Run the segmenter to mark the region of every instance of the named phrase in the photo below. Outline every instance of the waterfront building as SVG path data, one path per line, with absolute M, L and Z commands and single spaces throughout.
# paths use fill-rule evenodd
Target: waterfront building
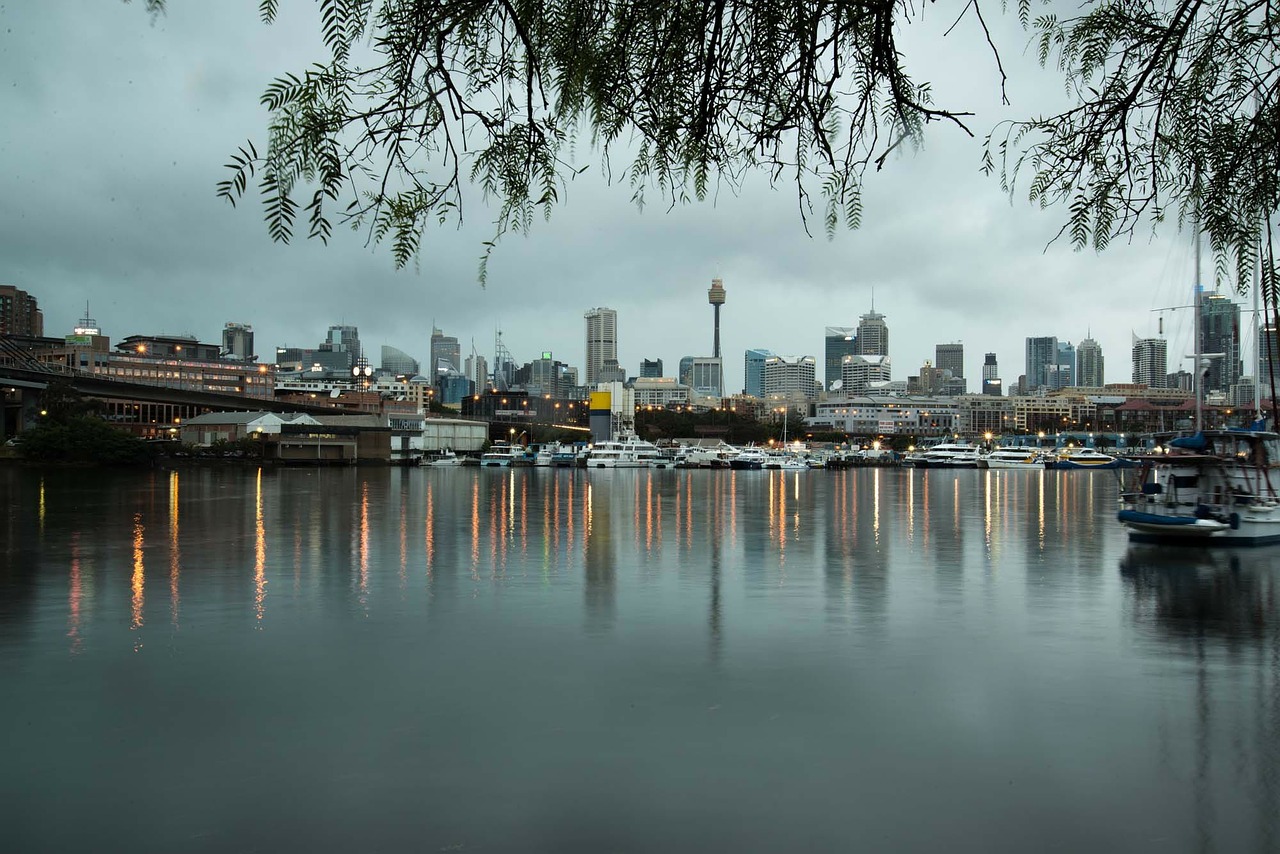
M 245 361 L 256 361 L 256 352 L 254 342 L 254 331 L 251 325 L 233 322 L 227 322 L 224 326 L 222 333 L 222 350 L 221 354 L 223 358 Z
M 419 374 L 420 368 L 418 361 L 403 351 L 388 345 L 382 345 L 380 367 L 382 371 L 393 376 L 400 376 L 409 377 Z
M 811 356 L 789 356 L 773 355 L 765 359 L 761 377 L 763 397 L 768 398 L 774 397 L 811 399 L 815 397 L 816 371 L 816 359 Z
M 744 363 L 744 394 L 760 399 L 764 396 L 763 387 L 763 370 L 766 360 L 775 355 L 772 351 L 762 348 L 746 349 Z
M 663 363 L 661 358 L 652 360 L 648 359 L 643 359 L 640 364 L 639 378 L 658 378 L 663 377 Z
M 889 329 L 884 315 L 875 311 L 873 306 L 869 312 L 861 316 L 857 331 L 854 349 L 856 355 L 889 357 Z M 844 363 L 842 359 L 842 372 Z
M 841 378 L 843 357 L 856 354 L 857 329 L 853 327 L 837 327 L 829 326 L 825 328 L 824 343 L 824 387 L 830 391 Z M 766 351 L 748 351 L 748 354 L 755 352 L 768 352 Z M 747 393 L 752 393 L 749 388 Z
M 1058 364 L 1058 339 L 1052 336 L 1026 338 L 1026 368 L 1024 392 L 1034 392 L 1049 386 L 1050 367 Z
M 891 382 L 891 362 L 888 356 L 874 356 L 852 355 L 844 357 L 842 364 L 842 392 L 847 396 L 862 394 L 877 384 Z
M 677 405 L 687 405 L 691 399 L 691 389 L 673 377 L 658 377 L 638 377 L 632 384 L 635 405 L 640 408 L 664 408 Z
M 999 376 L 999 369 L 995 353 L 986 353 L 982 370 L 982 390 L 983 395 L 1002 396 L 1003 392 L 1002 380 Z
M 925 436 L 946 436 L 955 433 L 958 408 L 955 398 L 946 399 L 917 396 L 896 397 L 876 395 L 853 395 L 837 399 L 829 399 L 815 404 L 814 415 L 803 420 L 807 429 L 846 433 L 859 436 L 896 435 Z
M 0 285 L 0 334 L 39 337 L 43 337 L 43 315 L 36 298 L 27 292 L 12 285 Z
M 216 344 L 199 342 L 194 336 L 138 335 L 130 335 L 117 344 L 117 352 L 166 360 L 220 362 L 222 352 L 220 346 Z
M 617 312 L 611 308 L 597 307 L 585 313 L 585 378 L 587 386 L 593 386 L 602 381 L 601 376 L 606 361 L 618 362 L 617 346 L 618 342 Z
M 430 371 L 439 374 L 450 372 L 459 373 L 462 366 L 460 346 L 457 337 L 444 335 L 442 331 L 433 325 L 430 341 Z
M 1222 355 L 1209 360 L 1208 370 L 1204 380 L 1206 392 L 1225 392 L 1238 381 L 1243 372 L 1240 338 L 1240 306 L 1224 294 L 1216 293 L 1202 293 L 1200 299 L 1200 321 L 1201 353 Z
M 1134 334 L 1132 346 L 1132 379 L 1135 384 L 1142 384 L 1152 388 L 1161 388 L 1170 387 L 1167 382 L 1167 341 L 1162 338 L 1150 338 L 1140 339 Z
M 1101 346 L 1091 336 L 1081 341 L 1076 351 L 1076 363 L 1077 367 L 1074 385 L 1096 387 L 1104 385 L 1104 359 Z
M 962 343 L 954 342 L 943 344 L 936 344 L 934 365 L 939 369 L 950 372 L 952 378 L 963 381 L 965 377 L 964 366 L 964 348 Z

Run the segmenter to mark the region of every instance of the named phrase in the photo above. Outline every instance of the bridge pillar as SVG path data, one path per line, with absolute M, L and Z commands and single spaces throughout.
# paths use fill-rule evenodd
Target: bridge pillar
M 29 427 L 38 423 L 40 411 L 41 390 L 35 389 L 21 388 L 20 393 L 21 397 L 17 421 L 17 433 L 21 433 Z

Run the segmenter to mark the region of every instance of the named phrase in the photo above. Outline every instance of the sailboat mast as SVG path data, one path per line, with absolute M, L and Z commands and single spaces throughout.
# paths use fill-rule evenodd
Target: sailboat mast
M 1255 415 L 1255 420 L 1262 419 L 1260 372 L 1261 368 L 1261 346 L 1265 323 L 1260 320 L 1259 309 L 1260 271 L 1262 256 L 1262 243 L 1259 237 L 1258 250 L 1258 256 L 1253 267 L 1253 315 L 1254 337 L 1254 362 L 1253 366 L 1254 388 L 1253 392 Z
M 1193 339 L 1194 347 L 1193 382 L 1193 393 L 1195 397 L 1195 431 L 1202 431 L 1202 393 L 1201 366 L 1202 358 L 1201 327 L 1201 229 L 1198 211 L 1195 220 L 1194 249 L 1195 267 Z

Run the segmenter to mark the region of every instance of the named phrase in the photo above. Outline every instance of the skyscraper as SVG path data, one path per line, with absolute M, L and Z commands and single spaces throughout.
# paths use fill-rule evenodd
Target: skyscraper
M 842 380 L 844 392 L 850 396 L 865 394 L 870 385 L 891 381 L 891 364 L 888 356 L 868 356 L 854 355 L 845 357 L 842 366 Z
M 1057 354 L 1055 362 L 1046 369 L 1047 385 L 1053 389 L 1061 389 L 1076 385 L 1075 378 L 1076 356 L 1075 347 L 1069 342 L 1059 342 L 1057 346 Z
M 641 360 L 639 377 L 643 378 L 659 378 L 663 376 L 663 363 L 661 358 L 653 360 L 645 359 Z
M 224 358 L 234 359 L 244 361 L 256 361 L 253 326 L 246 324 L 229 322 L 224 325 L 222 336 L 222 354 Z
M 1033 393 L 1042 388 L 1049 386 L 1050 366 L 1058 365 L 1058 342 L 1056 337 L 1049 336 L 1045 337 L 1027 337 L 1026 342 L 1026 384 L 1028 392 Z
M 1258 360 L 1259 368 L 1258 372 L 1260 388 L 1259 396 L 1263 399 L 1268 399 L 1272 398 L 1273 383 L 1280 393 L 1280 339 L 1277 335 L 1276 326 L 1265 324 L 1258 330 Z
M 320 347 L 321 351 L 343 354 L 341 358 L 335 361 L 335 366 L 340 361 L 345 361 L 345 366 L 341 366 L 343 372 L 357 364 L 362 356 L 362 351 L 357 327 L 346 325 L 334 325 L 329 327 L 326 340 Z
M 745 350 L 744 379 L 744 393 L 756 397 L 763 397 L 763 370 L 766 359 L 775 355 L 771 350 L 759 348 Z
M 395 376 L 411 377 L 419 374 L 420 370 L 418 362 L 402 350 L 388 345 L 381 345 L 381 362 L 380 366 L 383 371 Z
M 43 337 L 43 315 L 34 296 L 11 285 L 0 285 L 0 334 Z
M 956 342 L 952 343 L 935 345 L 935 358 L 934 365 L 941 370 L 949 370 L 953 378 L 964 379 L 964 348 L 962 343 Z
M 763 396 L 778 396 L 809 399 L 813 397 L 816 380 L 816 359 L 811 356 L 773 356 L 766 358 L 763 367 L 762 376 Z
M 861 316 L 856 335 L 855 350 L 857 355 L 868 355 L 889 356 L 889 331 L 884 315 L 877 312 L 873 308 L 868 313 Z
M 1085 387 L 1100 387 L 1104 385 L 1104 359 L 1101 347 L 1094 339 L 1088 337 L 1079 344 L 1076 350 L 1076 384 Z
M 600 381 L 600 377 L 606 361 L 617 362 L 617 311 L 599 306 L 585 313 L 585 336 L 586 342 L 585 377 L 587 386 L 593 386 Z
M 1200 308 L 1201 352 L 1222 354 L 1221 358 L 1210 358 L 1204 388 L 1208 391 L 1226 392 L 1238 381 L 1243 372 L 1242 366 L 1239 328 L 1240 318 L 1239 306 L 1228 297 L 1217 293 L 1202 293 Z
M 986 353 L 982 370 L 982 394 L 998 396 L 1003 394 L 1002 382 L 999 375 L 996 353 Z
M 432 377 L 440 373 L 454 372 L 459 374 L 462 364 L 459 340 L 453 336 L 445 336 L 442 331 L 433 324 L 433 328 L 430 343 L 430 360 L 429 372 Z
M 1150 388 L 1166 388 L 1167 372 L 1167 341 L 1162 338 L 1153 338 L 1139 339 L 1135 334 L 1133 338 L 1132 355 L 1133 364 L 1132 381 L 1136 384 L 1145 385 Z
M 856 351 L 857 329 L 850 327 L 836 327 L 828 326 L 825 330 L 824 342 L 825 340 L 824 383 L 826 389 L 830 390 L 834 384 L 842 378 L 841 374 L 843 357 L 847 355 L 853 355 Z

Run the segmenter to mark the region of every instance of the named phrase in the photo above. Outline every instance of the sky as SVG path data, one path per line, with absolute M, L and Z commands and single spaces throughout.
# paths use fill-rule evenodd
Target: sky
M 114 342 L 132 334 L 190 334 L 215 343 L 228 320 L 253 325 L 260 359 L 272 362 L 276 346 L 315 347 L 332 324 L 354 324 L 374 360 L 381 344 L 392 344 L 425 362 L 433 323 L 492 361 L 496 329 L 519 363 L 548 351 L 573 366 L 584 362 L 584 311 L 602 305 L 618 310 L 620 363 L 634 376 L 642 359 L 661 358 L 670 376 L 682 356 L 710 354 L 713 316 L 705 294 L 713 277 L 722 277 L 727 293 L 721 332 L 728 390 L 741 389 L 746 348 L 817 357 L 821 380 L 825 326 L 853 326 L 873 306 L 889 323 L 894 380 L 916 374 L 938 343 L 963 342 L 970 391 L 978 390 L 984 352 L 995 352 L 1007 387 L 1024 371 L 1025 337 L 1050 335 L 1076 343 L 1090 335 L 1103 346 L 1107 382 L 1129 382 L 1131 335 L 1155 335 L 1162 316 L 1171 366 L 1190 349 L 1190 310 L 1155 311 L 1187 304 L 1192 282 L 1191 240 L 1169 223 L 1099 253 L 1052 241 L 1067 216 L 1064 209 L 1039 210 L 980 172 L 983 135 L 1003 119 L 1031 116 L 1063 103 L 1062 82 L 1025 52 L 1026 36 L 1010 17 L 990 21 L 1008 77 L 1009 107 L 1000 103 L 999 72 L 971 15 L 944 38 L 956 10 L 932 6 L 902 34 L 908 73 L 933 82 L 935 104 L 973 111 L 974 140 L 950 126 L 930 126 L 922 148 L 894 156 L 881 172 L 868 175 L 860 230 L 805 234 L 792 184 L 773 186 L 756 174 L 741 189 L 671 210 L 657 203 L 637 211 L 626 184 L 609 186 L 597 164 L 573 181 L 550 222 L 537 222 L 529 236 L 506 235 L 490 262 L 487 286 L 478 284 L 477 267 L 493 214 L 472 203 L 464 226 L 428 230 L 418 264 L 397 272 L 387 248 L 369 247 L 361 234 L 337 228 L 328 246 L 298 238 L 290 246 L 271 242 L 255 199 L 235 210 L 213 194 L 229 155 L 247 139 L 264 140 L 266 115 L 257 98 L 272 79 L 321 58 L 314 2 L 285 0 L 274 26 L 259 22 L 256 0 L 169 0 L 168 12 L 153 21 L 140 3 L 0 0 L 0 223 L 0 280 L 36 295 L 50 336 L 67 334 L 86 308 Z

